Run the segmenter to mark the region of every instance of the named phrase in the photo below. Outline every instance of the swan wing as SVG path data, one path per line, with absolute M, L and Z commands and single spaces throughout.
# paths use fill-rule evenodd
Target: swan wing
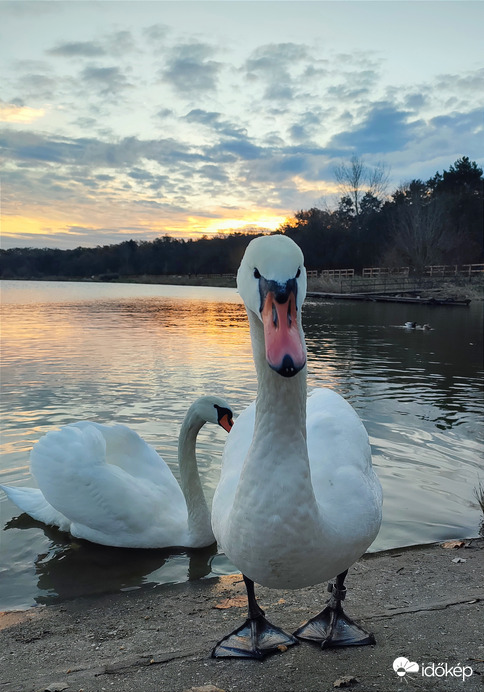
M 63 514 L 72 522 L 71 531 L 73 535 L 104 544 L 134 547 L 162 547 L 168 545 L 180 545 L 187 522 L 186 504 L 181 489 L 166 465 L 162 484 L 157 484 L 145 477 L 136 477 L 114 463 L 108 463 L 107 452 L 111 441 L 105 438 L 102 428 L 109 427 L 85 423 L 68 426 L 48 433 L 37 442 L 31 453 L 31 470 L 46 500 L 59 512 Z
M 329 389 L 316 389 L 309 395 L 307 405 L 307 440 L 313 489 L 326 525 L 331 535 L 331 524 L 334 528 L 334 535 L 348 544 L 355 543 L 355 552 L 364 552 L 377 535 L 381 521 L 382 492 L 380 483 L 372 467 L 370 443 L 366 429 L 352 406 L 340 395 Z
M 91 428 L 95 428 L 100 431 L 106 443 L 106 459 L 108 463 L 115 465 L 137 478 L 144 478 L 158 484 L 169 483 L 173 481 L 173 475 L 169 468 L 162 458 L 151 445 L 147 444 L 135 431 L 123 424 L 105 425 L 90 421 L 79 421 L 68 426 L 84 430 Z
M 23 511 L 30 515 L 33 518 L 46 524 L 55 526 L 64 531 L 69 531 L 71 522 L 62 514 L 56 510 L 48 503 L 40 490 L 35 488 L 25 487 L 11 487 L 0 485 L 7 495 L 9 499 Z
M 367 432 L 357 413 L 345 399 L 331 389 L 321 388 L 312 391 L 309 395 L 307 401 L 307 439 L 312 478 L 314 484 L 330 478 L 332 473 L 341 466 L 348 465 L 364 473 L 371 469 L 371 451 Z

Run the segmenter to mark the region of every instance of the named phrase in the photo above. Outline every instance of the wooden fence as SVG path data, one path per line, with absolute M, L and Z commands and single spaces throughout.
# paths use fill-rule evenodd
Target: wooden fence
M 434 265 L 425 267 L 425 271 L 422 276 L 432 277 L 455 276 L 476 276 L 484 273 L 484 263 L 480 264 L 450 265 Z M 404 278 L 408 278 L 412 276 L 418 276 L 408 267 L 366 267 L 362 269 L 361 274 L 362 278 L 379 278 L 384 279 L 393 277 Z M 307 270 L 307 274 L 308 278 L 317 278 L 334 279 L 336 280 L 357 278 L 360 274 L 353 269 L 346 268 L 344 269 L 331 269 Z M 205 278 L 220 277 L 234 279 L 235 275 L 230 273 L 228 274 L 198 274 L 198 278 Z
M 424 276 L 453 276 L 457 275 L 464 276 L 478 275 L 484 272 L 484 263 L 480 264 L 450 265 L 434 265 L 425 267 Z M 390 277 L 408 277 L 413 273 L 408 266 L 404 267 L 366 267 L 362 269 L 361 275 L 363 278 Z M 318 271 L 308 271 L 308 276 L 313 277 L 336 278 L 336 279 L 353 277 L 357 274 L 354 269 L 343 269 L 327 270 L 323 269 Z
M 319 274 L 321 277 L 328 278 L 333 278 L 337 279 L 346 278 L 353 278 L 355 275 L 355 269 L 332 269 L 330 270 L 321 270 Z
M 381 276 L 405 276 L 405 277 L 409 275 L 409 267 L 388 268 L 374 267 L 369 268 L 363 268 L 362 273 L 363 278 L 371 278 Z
M 464 265 L 438 265 L 428 266 L 425 268 L 427 276 L 437 276 L 466 275 L 479 274 L 484 272 L 484 264 L 468 264 Z

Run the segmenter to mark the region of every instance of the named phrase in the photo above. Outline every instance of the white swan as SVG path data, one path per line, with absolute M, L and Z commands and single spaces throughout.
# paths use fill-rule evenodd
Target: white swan
M 213 396 L 198 398 L 188 410 L 179 433 L 178 458 L 180 470 L 181 488 L 168 466 L 152 447 L 130 428 L 120 424 L 109 426 L 86 421 L 78 422 L 48 433 L 34 445 L 30 456 L 31 471 L 41 489 L 0 486 L 17 506 L 35 519 L 70 532 L 73 536 L 104 545 L 134 548 L 160 548 L 172 546 L 195 548 L 205 547 L 215 542 L 210 523 L 210 516 L 199 477 L 195 452 L 196 436 L 205 422 L 217 423 L 229 431 L 232 425 L 232 412 L 224 400 Z
M 250 325 L 253 352 L 258 380 L 257 400 L 239 416 L 225 445 L 221 477 L 212 503 L 212 527 L 219 546 L 244 576 L 248 593 L 249 617 L 244 625 L 218 643 L 211 654 L 216 657 L 237 656 L 258 658 L 298 642 L 295 638 L 270 624 L 255 600 L 253 582 L 276 588 L 299 588 L 337 577 L 329 603 L 322 613 L 296 632 L 297 637 L 319 641 L 324 646 L 373 643 L 375 638 L 344 615 L 340 605 L 345 593 L 344 580 L 347 570 L 366 550 L 378 533 L 381 521 L 382 496 L 380 483 L 372 469 L 368 435 L 356 412 L 342 397 L 328 389 L 318 389 L 307 398 L 306 373 L 306 351 L 301 323 L 301 308 L 306 292 L 306 279 L 302 252 L 289 237 L 276 235 L 257 238 L 248 245 L 237 275 L 238 290 L 245 303 Z

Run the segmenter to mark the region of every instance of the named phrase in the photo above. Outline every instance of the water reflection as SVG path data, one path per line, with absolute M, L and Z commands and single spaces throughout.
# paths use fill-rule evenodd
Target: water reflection
M 126 423 L 154 446 L 176 474 L 177 434 L 186 409 L 197 396 L 210 392 L 225 397 L 238 412 L 255 397 L 256 385 L 246 314 L 234 290 L 177 287 L 3 282 L 8 289 L 2 298 L 2 425 L 0 482 L 31 486 L 27 457 L 34 442 L 48 430 L 80 419 Z M 345 396 L 357 410 L 369 432 L 376 467 L 385 490 L 383 528 L 372 550 L 477 534 L 481 516 L 473 493 L 479 479 L 483 480 L 482 308 L 478 305 L 461 308 L 314 301 L 306 303 L 303 314 L 308 350 L 309 386 L 329 386 Z M 93 546 L 44 527 L 20 514 L 2 493 L 0 500 L 0 610 L 76 595 L 176 581 L 232 570 L 222 554 L 178 551 L 133 551 Z M 205 426 L 198 437 L 197 454 L 203 483 L 210 501 L 218 481 L 220 459 L 225 437 L 215 426 Z M 406 321 L 432 324 L 433 331 L 403 329 Z
M 28 515 L 23 514 L 9 521 L 4 529 L 18 529 L 22 530 L 36 528 L 42 531 L 49 542 L 49 550 L 38 555 L 35 560 L 35 574 L 37 578 L 37 587 L 40 594 L 34 600 L 39 604 L 50 604 L 88 594 L 92 595 L 123 591 L 152 586 L 161 582 L 165 584 L 202 579 L 212 573 L 211 560 L 217 553 L 216 545 L 196 550 L 177 548 L 158 550 L 126 549 L 102 546 L 78 539 L 74 539 L 70 535 L 31 519 Z
M 305 308 L 305 331 L 311 355 L 315 357 L 311 363 L 312 379 L 316 385 L 327 383 L 364 408 L 377 399 L 398 401 L 397 411 L 402 415 L 409 415 L 408 404 L 417 403 L 416 417 L 435 423 L 439 429 L 449 429 L 472 421 L 482 412 L 482 312 L 478 305 L 473 311 L 463 308 L 444 308 L 439 311 L 427 308 L 422 315 L 422 306 L 411 306 L 413 311 L 432 320 L 433 331 L 401 329 L 410 306 L 362 304 L 343 303 L 338 306 L 327 305 L 328 311 L 313 303 Z M 329 316 L 332 322 L 323 320 Z

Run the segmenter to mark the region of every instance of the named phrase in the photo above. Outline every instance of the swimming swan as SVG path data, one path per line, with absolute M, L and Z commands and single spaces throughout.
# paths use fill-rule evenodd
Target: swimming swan
M 242 626 L 222 639 L 211 652 L 214 657 L 240 656 L 258 659 L 296 643 L 298 638 L 321 642 L 322 647 L 374 643 L 374 638 L 345 615 L 341 606 L 345 593 L 344 579 L 348 569 L 366 550 L 376 537 L 380 527 L 382 498 L 381 486 L 372 468 L 368 435 L 356 412 L 341 396 L 328 389 L 317 389 L 307 398 L 306 369 L 306 350 L 301 323 L 301 309 L 306 291 L 306 276 L 301 249 L 285 235 L 257 237 L 248 245 L 237 275 L 237 286 L 247 310 L 258 383 L 257 400 L 239 416 L 225 444 L 221 476 L 212 504 L 212 527 L 219 547 L 243 574 L 248 596 L 249 617 Z M 332 594 L 325 609 L 291 636 L 268 622 L 254 596 L 254 581 L 269 587 L 297 589 L 333 578 Z
M 199 548 L 215 543 L 210 523 L 210 516 L 199 477 L 195 452 L 196 436 L 205 422 L 217 423 L 229 432 L 232 425 L 232 411 L 223 399 L 206 395 L 194 402 L 187 412 L 179 434 L 178 454 L 181 488 L 165 461 L 136 432 L 121 424 L 109 426 L 87 421 L 78 422 L 48 433 L 34 445 L 30 456 L 31 471 L 41 489 L 0 486 L 17 506 L 35 519 L 70 532 L 73 536 L 104 545 L 133 548 L 160 548 L 172 546 Z

